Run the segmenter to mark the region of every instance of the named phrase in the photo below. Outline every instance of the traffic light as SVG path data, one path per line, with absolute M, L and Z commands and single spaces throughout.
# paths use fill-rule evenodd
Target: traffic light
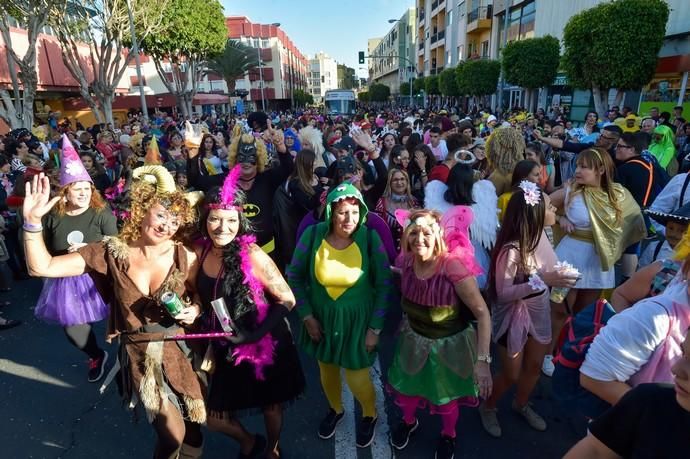
M 364 64 L 365 62 L 365 55 L 364 51 L 360 51 L 359 54 L 359 64 Z

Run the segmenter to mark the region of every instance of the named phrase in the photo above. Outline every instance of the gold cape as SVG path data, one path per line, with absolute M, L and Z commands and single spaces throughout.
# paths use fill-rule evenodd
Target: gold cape
M 615 208 L 611 205 L 607 192 L 601 188 L 584 187 L 583 194 L 586 206 L 590 217 L 595 247 L 600 259 L 603 272 L 611 269 L 627 247 L 643 239 L 647 233 L 643 217 L 640 208 L 628 190 L 618 183 L 614 183 L 614 191 L 622 210 L 622 221 L 617 222 Z

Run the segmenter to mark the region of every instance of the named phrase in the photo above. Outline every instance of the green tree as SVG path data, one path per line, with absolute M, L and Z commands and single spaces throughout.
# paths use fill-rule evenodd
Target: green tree
M 560 45 L 558 39 L 549 35 L 542 37 L 509 42 L 501 52 L 501 62 L 506 81 L 527 89 L 526 97 L 528 110 L 533 110 L 536 100 L 536 89 L 550 85 L 556 77 L 559 65 L 560 55 Z
M 208 70 L 218 74 L 225 80 L 230 94 L 235 90 L 236 80 L 242 78 L 252 69 L 258 66 L 259 62 L 256 50 L 236 40 L 228 39 L 225 45 L 223 52 L 210 58 L 207 63 Z
M 10 79 L 10 88 L 0 87 L 0 118 L 4 120 L 11 129 L 24 128 L 30 129 L 33 125 L 34 116 L 33 108 L 38 82 L 37 59 L 37 45 L 39 34 L 49 19 L 49 13 L 55 4 L 64 7 L 65 1 L 56 0 L 2 0 L 0 4 L 0 34 L 5 45 L 3 52 Z M 25 52 L 21 55 L 13 44 L 10 28 L 17 25 L 11 23 L 11 18 L 15 19 L 21 28 L 25 30 L 27 43 Z
M 451 68 L 446 68 L 440 73 L 438 86 L 442 95 L 449 97 L 455 97 L 460 95 L 458 91 L 456 75 L 455 69 Z
M 425 92 L 429 95 L 440 95 L 439 82 L 439 75 L 432 75 L 424 78 L 424 84 Z
M 369 102 L 370 100 L 369 93 L 368 91 L 365 91 L 358 93 L 358 100 L 361 102 Z
M 610 88 L 616 88 L 618 92 L 615 103 L 620 104 L 625 90 L 634 90 L 639 89 L 649 82 L 654 74 L 657 62 L 657 57 L 663 43 L 669 12 L 668 4 L 663 0 L 620 0 L 613 2 L 602 3 L 570 18 L 564 29 L 563 43 L 564 49 L 562 64 L 567 74 L 571 86 L 592 90 L 596 110 L 602 117 L 606 109 L 606 102 Z
M 492 94 L 496 91 L 500 72 L 501 64 L 498 60 L 478 59 L 463 62 L 456 67 L 456 82 L 459 94 L 469 96 L 482 97 Z
M 425 78 L 423 77 L 416 78 L 418 79 L 413 80 L 413 92 L 416 94 L 420 94 L 425 87 Z
M 141 43 L 142 50 L 152 57 L 158 73 L 169 92 L 175 96 L 183 115 L 190 115 L 192 111 L 192 101 L 198 89 L 198 83 L 205 73 L 207 61 L 214 56 L 223 52 L 227 41 L 227 31 L 222 5 L 216 0 L 170 0 L 170 5 L 164 10 L 163 17 L 164 28 L 160 33 L 148 35 Z
M 390 95 L 390 90 L 389 86 L 383 84 L 375 83 L 370 86 L 368 91 L 369 95 L 370 101 L 375 102 L 383 102 L 387 101 Z
M 312 105 L 314 102 L 312 95 L 302 90 L 298 89 L 294 91 L 294 99 L 296 106 L 301 107 L 308 105 Z
M 112 106 L 117 88 L 135 57 L 129 50 L 121 52 L 131 46 L 131 29 L 128 9 L 131 7 L 137 36 L 144 38 L 162 31 L 162 13 L 168 6 L 170 0 L 161 0 L 154 3 L 142 0 L 69 0 L 66 7 L 54 4 L 51 14 L 50 23 L 55 33 L 61 48 L 63 61 L 71 74 L 79 84 L 80 94 L 92 110 L 98 122 L 113 123 Z M 89 52 L 83 51 L 86 46 Z
M 400 84 L 399 92 L 401 96 L 406 96 L 410 94 L 410 83 L 408 82 L 404 82 Z

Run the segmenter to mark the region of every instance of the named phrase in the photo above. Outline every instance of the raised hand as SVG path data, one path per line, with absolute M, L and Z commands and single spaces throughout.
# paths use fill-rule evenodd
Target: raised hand
M 40 225 L 42 217 L 46 215 L 61 198 L 59 195 L 51 199 L 50 194 L 51 189 L 49 179 L 42 172 L 32 178 L 32 180 L 25 183 L 25 196 L 23 204 L 23 216 L 25 222 L 36 225 Z

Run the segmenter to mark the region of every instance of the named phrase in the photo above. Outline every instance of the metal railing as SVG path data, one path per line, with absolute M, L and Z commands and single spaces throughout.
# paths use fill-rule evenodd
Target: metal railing
M 436 33 L 431 36 L 430 43 L 432 44 L 436 42 L 438 38 Z
M 437 37 L 438 40 L 442 40 L 445 36 L 445 29 L 438 32 Z
M 439 3 L 439 0 L 434 0 L 436 1 L 432 2 L 432 6 L 431 10 L 433 11 L 434 10 L 438 7 Z
M 476 8 L 467 15 L 467 22 L 468 24 L 477 20 L 492 19 L 492 5 L 488 5 L 488 6 Z

